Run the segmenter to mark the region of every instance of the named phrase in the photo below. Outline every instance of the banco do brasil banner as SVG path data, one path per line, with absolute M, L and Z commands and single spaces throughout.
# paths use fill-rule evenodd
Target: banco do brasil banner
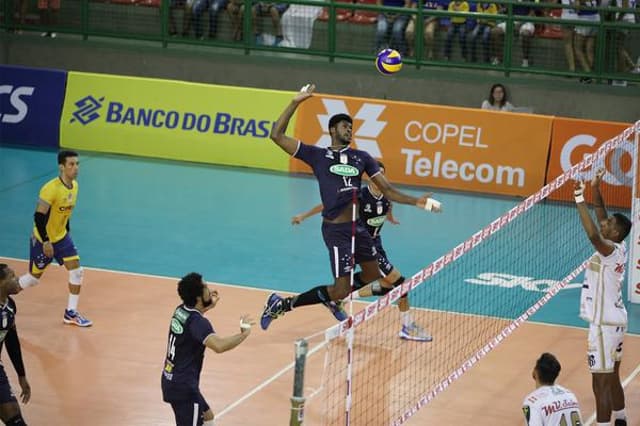
M 311 145 L 328 146 L 330 141 L 327 125 L 330 116 L 339 113 L 349 113 L 353 118 L 353 146 L 368 152 L 385 164 L 388 179 L 397 183 L 506 195 L 527 196 L 543 187 L 550 140 L 553 117 L 533 115 L 503 113 L 471 109 L 326 95 L 319 94 L 301 105 L 297 115 L 296 137 Z M 291 170 L 308 172 L 309 168 L 298 160 L 291 160 Z
M 61 122 L 61 145 L 70 148 L 200 162 L 260 168 L 284 171 L 288 170 L 288 158 L 268 137 L 278 110 L 290 100 L 292 93 L 286 92 L 200 84 L 175 81 L 73 72 L 69 72 L 65 99 Z

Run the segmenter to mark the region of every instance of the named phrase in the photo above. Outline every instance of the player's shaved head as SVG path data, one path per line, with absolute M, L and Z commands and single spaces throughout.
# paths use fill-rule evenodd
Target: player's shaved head
M 626 238 L 630 231 L 632 226 L 631 221 L 624 215 L 620 213 L 614 213 L 613 216 L 615 217 L 616 221 L 615 227 L 618 232 L 618 238 L 619 236 L 618 242 L 622 242 Z
M 548 353 L 543 353 L 537 361 L 535 368 L 539 382 L 544 385 L 553 385 L 561 370 L 561 366 L 559 362 L 556 357 L 552 354 Z
M 340 121 L 345 121 L 352 124 L 352 118 L 347 114 L 341 113 L 339 114 L 333 115 L 330 119 L 328 125 L 328 129 L 335 128 Z

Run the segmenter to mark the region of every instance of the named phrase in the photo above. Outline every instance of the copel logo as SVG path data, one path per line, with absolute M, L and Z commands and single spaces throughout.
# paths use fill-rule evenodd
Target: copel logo
M 72 123 L 76 121 L 80 122 L 83 125 L 85 125 L 100 117 L 98 111 L 102 106 L 102 102 L 104 101 L 104 97 L 97 99 L 90 95 L 89 95 L 79 100 L 74 104 L 78 109 L 72 114 L 73 116 L 70 121 Z
M 379 118 L 385 109 L 385 105 L 363 103 L 356 113 L 352 116 L 354 120 L 362 120 L 362 124 L 356 128 L 353 136 L 353 140 L 359 149 L 366 151 L 372 156 L 376 158 L 382 158 L 382 154 L 379 146 L 377 140 L 388 122 L 379 120 Z M 328 124 L 330 117 L 336 114 L 345 113 L 350 114 L 346 103 L 342 100 L 320 98 L 327 114 L 317 114 L 317 118 L 323 133 L 314 145 L 325 148 L 331 145 L 331 137 L 328 131 Z
M 595 161 L 593 165 L 590 169 L 585 171 L 582 175 L 582 180 L 591 180 L 595 174 L 595 171 L 600 168 L 604 168 L 608 171 L 603 178 L 604 182 L 613 186 L 631 186 L 633 181 L 632 154 L 633 143 L 622 143 L 606 157 L 602 157 Z M 585 156 L 594 152 L 598 145 L 598 140 L 595 136 L 588 134 L 578 134 L 566 141 L 562 149 L 560 159 L 561 167 L 565 172 L 571 169 L 572 165 L 577 163 L 582 160 Z M 584 151 L 583 157 L 578 158 L 572 158 L 577 150 Z
M 28 96 L 32 96 L 36 87 L 24 86 L 15 87 L 11 85 L 0 85 L 0 95 L 9 95 L 9 104 L 17 111 L 14 113 L 0 112 L 0 122 L 15 124 L 22 122 L 28 114 L 28 106 L 22 98 Z

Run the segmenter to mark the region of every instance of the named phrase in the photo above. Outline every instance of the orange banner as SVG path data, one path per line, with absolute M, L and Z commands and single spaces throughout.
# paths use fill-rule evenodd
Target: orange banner
M 471 109 L 326 95 L 317 95 L 302 104 L 298 110 L 294 136 L 308 144 L 327 147 L 330 143 L 327 125 L 330 116 L 339 113 L 348 113 L 354 118 L 352 146 L 368 152 L 385 163 L 387 178 L 396 183 L 505 195 L 528 196 L 543 186 L 553 117 L 492 112 L 476 109 Z M 309 168 L 299 160 L 291 159 L 290 170 L 294 172 L 309 172 Z
M 585 155 L 595 152 L 603 143 L 619 134 L 631 124 L 563 118 L 555 117 L 553 123 L 550 158 L 548 164 L 547 183 L 566 171 L 583 159 Z M 631 188 L 633 172 L 632 167 L 632 143 L 621 145 L 591 167 L 581 173 L 582 180 L 590 180 L 598 168 L 605 168 L 607 172 L 603 178 L 601 186 L 601 192 L 607 205 L 622 207 L 629 207 L 631 198 Z M 573 185 L 571 181 L 550 195 L 549 199 L 573 201 Z

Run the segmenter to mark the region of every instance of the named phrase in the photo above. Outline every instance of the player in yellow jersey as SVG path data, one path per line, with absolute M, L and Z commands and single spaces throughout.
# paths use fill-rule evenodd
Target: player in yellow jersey
M 58 263 L 65 266 L 69 273 L 69 292 L 68 305 L 63 318 L 63 323 L 86 327 L 91 326 L 92 322 L 80 314 L 77 310 L 79 295 L 83 278 L 83 269 L 80 264 L 78 253 L 69 233 L 70 229 L 69 220 L 76 205 L 78 190 L 78 184 L 76 180 L 79 168 L 79 162 L 78 153 L 71 151 L 61 151 L 58 155 L 59 176 L 46 183 L 40 190 L 39 198 L 34 216 L 34 227 L 30 242 L 30 255 L 29 272 L 21 276 L 19 280 L 21 290 L 37 285 L 46 268 L 55 258 Z

